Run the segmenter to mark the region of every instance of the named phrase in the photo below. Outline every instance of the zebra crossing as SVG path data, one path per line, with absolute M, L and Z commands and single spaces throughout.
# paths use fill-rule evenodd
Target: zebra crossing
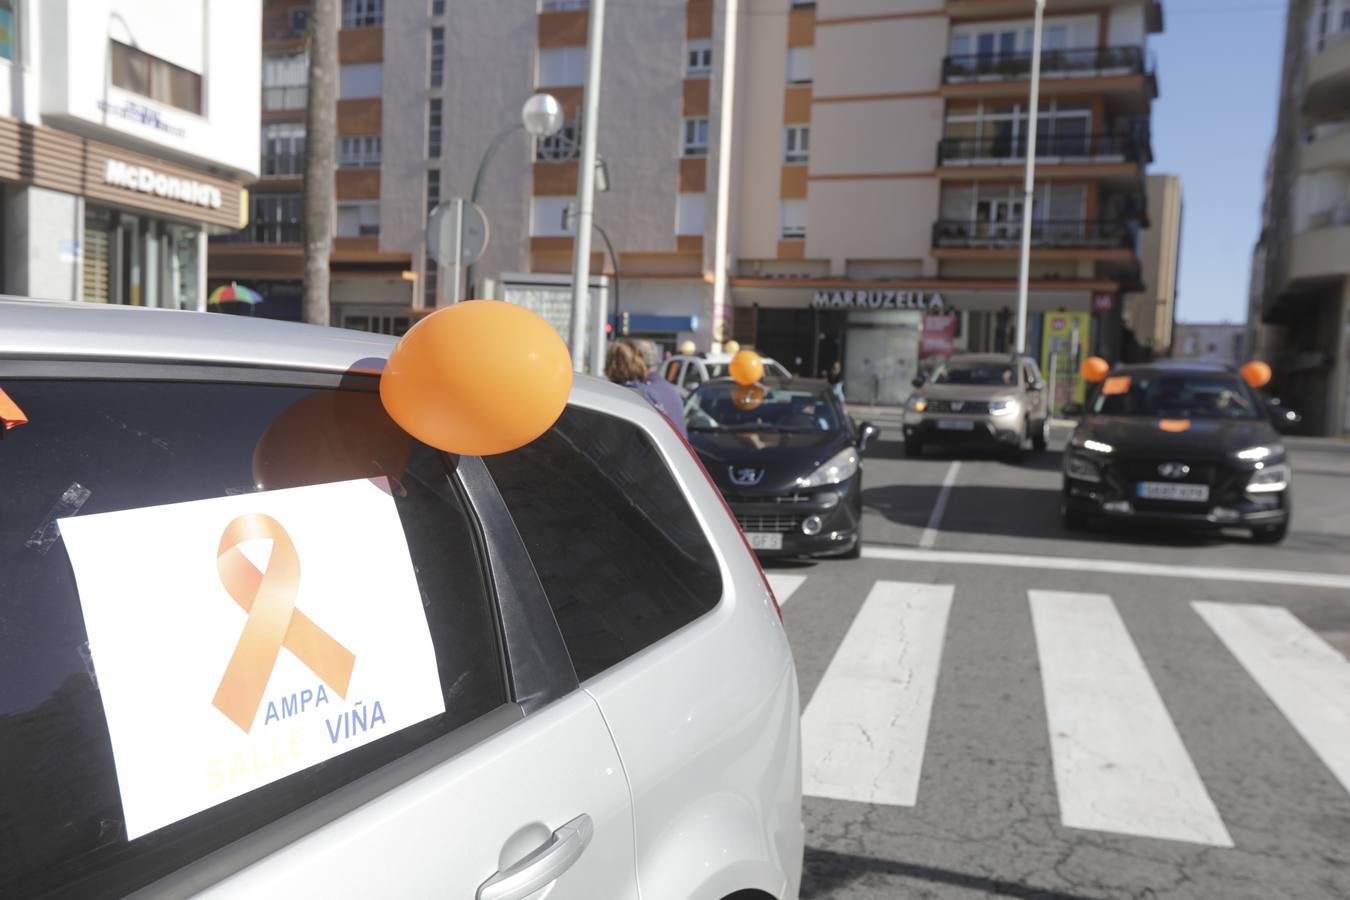
M 1216 847 L 1235 846 L 1229 831 L 1126 624 L 1109 594 L 1026 588 L 1024 600 L 1032 625 L 1056 797 L 1064 827 Z M 942 658 L 952 609 L 963 602 L 956 585 L 875 580 L 831 658 L 802 715 L 803 792 L 808 796 L 901 807 L 919 804 L 934 702 L 943 674 Z M 1196 601 L 1187 605 L 1346 791 L 1350 792 L 1350 662 L 1282 606 Z M 768 576 L 781 606 L 807 602 L 807 575 L 772 571 Z

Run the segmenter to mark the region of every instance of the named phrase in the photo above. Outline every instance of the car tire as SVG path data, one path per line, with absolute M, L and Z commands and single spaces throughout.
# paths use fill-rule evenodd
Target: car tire
M 1276 544 L 1284 540 L 1288 532 L 1289 522 L 1287 520 L 1277 525 L 1252 528 L 1252 538 L 1256 543 L 1267 544 Z
M 1035 452 L 1042 453 L 1047 450 L 1048 441 L 1047 434 L 1049 426 L 1048 418 L 1041 420 L 1039 425 L 1034 431 L 1032 435 L 1032 447 Z
M 915 458 L 921 458 L 923 450 L 923 443 L 919 438 L 907 436 L 904 439 L 904 450 L 906 457 Z

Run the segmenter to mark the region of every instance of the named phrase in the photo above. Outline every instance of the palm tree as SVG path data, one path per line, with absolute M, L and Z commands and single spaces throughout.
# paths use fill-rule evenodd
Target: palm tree
M 304 283 L 303 316 L 306 323 L 330 325 L 330 278 L 329 267 L 333 228 L 336 121 L 337 45 L 338 0 L 314 0 L 310 23 L 304 168 L 303 224 L 304 244 Z

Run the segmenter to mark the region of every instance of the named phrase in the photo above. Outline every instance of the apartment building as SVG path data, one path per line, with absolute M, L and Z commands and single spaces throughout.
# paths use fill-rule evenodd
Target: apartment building
M 1350 434 L 1350 0 L 1291 0 L 1288 11 L 1277 130 L 1268 164 L 1262 234 L 1255 250 L 1249 319 L 1254 343 L 1267 354 L 1275 372 L 1274 389 L 1303 414 L 1305 427 L 1317 434 Z
M 1180 245 L 1183 205 L 1181 180 L 1179 176 L 1167 174 L 1149 174 L 1146 181 L 1146 190 L 1149 224 L 1140 234 L 1141 282 L 1142 290 L 1124 296 L 1123 323 L 1138 346 L 1134 351 L 1140 356 L 1167 356 L 1173 347 L 1180 257 Z
M 257 178 L 259 0 L 235 0 L 229 4 L 193 0 L 0 0 L 0 291 L 18 296 L 199 310 L 207 308 L 207 236 L 237 230 L 247 215 L 245 185 Z

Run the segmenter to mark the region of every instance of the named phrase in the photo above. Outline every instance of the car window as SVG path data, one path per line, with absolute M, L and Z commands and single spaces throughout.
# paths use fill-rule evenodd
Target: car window
M 680 361 L 671 361 L 666 365 L 665 376 L 666 380 L 672 383 L 679 384 L 679 371 L 682 364 Z
M 767 430 L 793 432 L 832 432 L 842 429 L 843 416 L 831 391 L 806 389 L 743 387 L 727 381 L 705 383 L 686 403 L 686 421 L 689 429 L 698 431 L 739 430 Z
M 579 678 L 587 679 L 654 643 L 715 607 L 722 593 L 720 571 L 713 551 L 683 493 L 652 440 L 637 426 L 611 415 L 570 406 L 553 428 L 531 444 L 512 452 L 484 458 L 528 549 L 559 624 Z
M 1012 365 L 1005 362 L 994 362 L 967 360 L 953 360 L 940 367 L 933 377 L 934 383 L 941 384 L 980 386 L 1002 386 L 1015 385 L 1017 381 L 1016 372 Z
M 79 896 L 124 894 L 205 855 L 501 705 L 507 697 L 490 598 L 466 513 L 459 502 L 441 455 L 413 441 L 385 417 L 376 393 L 257 385 L 127 381 L 7 380 L 0 385 L 30 419 L 0 440 L 0 743 L 5 751 L 0 784 L 0 896 L 25 896 L 62 886 Z M 380 476 L 388 477 L 430 629 L 446 712 L 128 841 L 111 744 L 72 567 L 55 519 L 288 487 Z M 165 709 L 165 727 L 174 728 L 173 710 Z
M 1118 375 L 1107 378 L 1092 399 L 1092 412 L 1105 415 L 1133 415 L 1179 418 L 1261 419 L 1261 403 L 1247 386 L 1233 375 L 1179 374 Z

